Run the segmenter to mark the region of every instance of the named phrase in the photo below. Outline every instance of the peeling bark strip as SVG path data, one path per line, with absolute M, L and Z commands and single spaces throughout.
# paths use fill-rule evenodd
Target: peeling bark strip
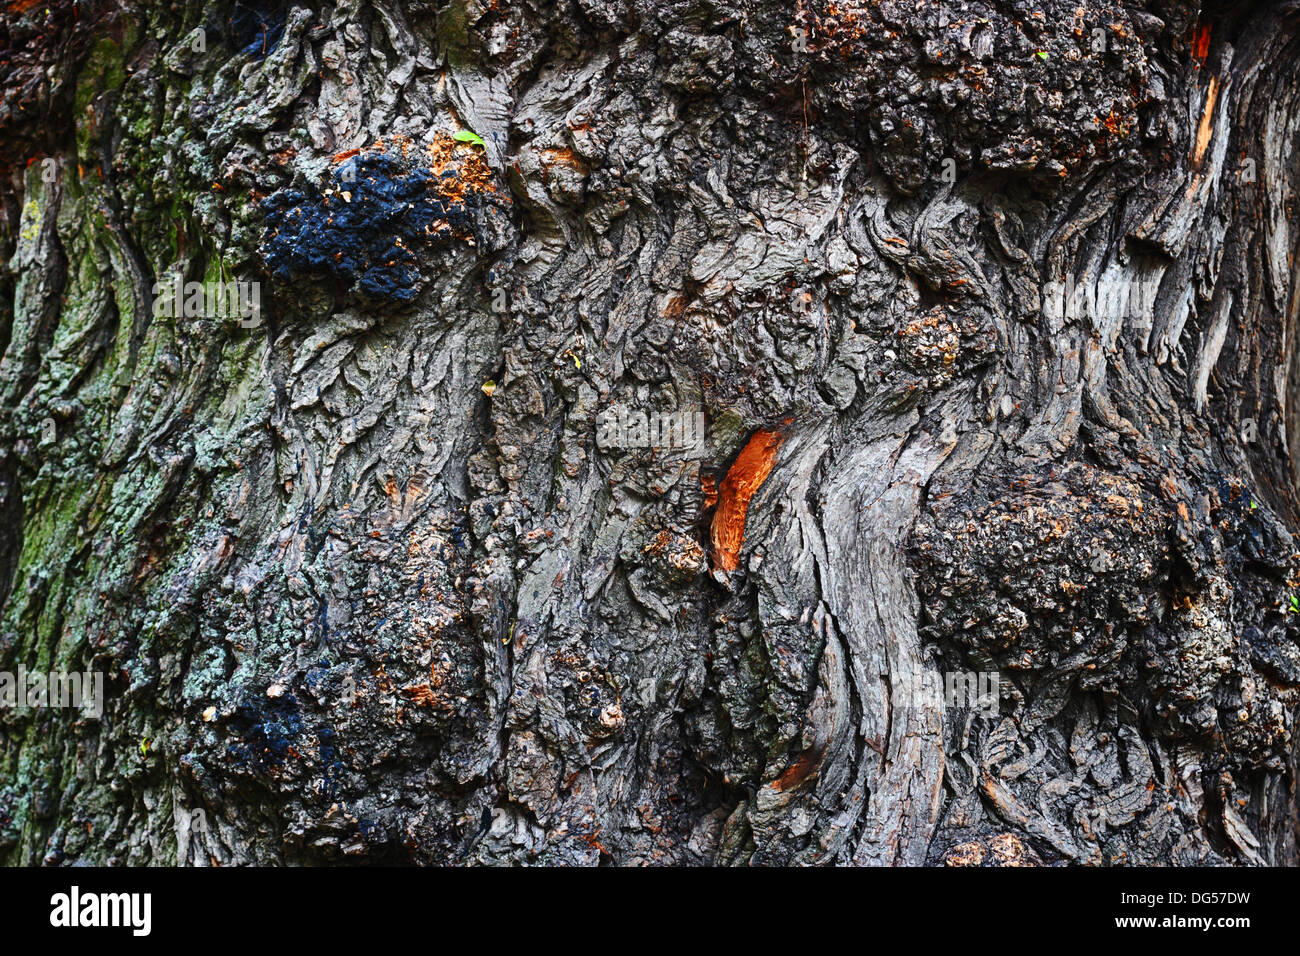
M 1300 322 L 1300 4 L 1132 0 L 799 0 L 581 0 L 577 2 L 14 0 L 0 10 L 0 669 L 104 673 L 98 713 L 0 707 L 0 863 L 1061 865 L 1297 863 L 1300 658 Z M 709 422 L 707 455 L 667 442 L 599 439 L 609 409 L 638 424 L 697 409 Z M 154 306 L 151 289 L 259 288 L 260 322 Z M 998 672 L 998 707 L 964 707 L 926 692 L 944 673 Z
M 711 527 L 712 561 L 715 568 L 727 572 L 736 571 L 740 549 L 744 541 L 746 519 L 750 501 L 767 479 L 776 462 L 777 454 L 784 441 L 784 435 L 777 431 L 760 430 L 750 438 L 728 471 L 719 488 L 717 506 Z

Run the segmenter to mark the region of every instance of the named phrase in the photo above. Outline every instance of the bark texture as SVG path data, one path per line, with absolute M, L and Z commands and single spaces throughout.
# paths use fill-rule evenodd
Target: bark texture
M 1072 864 L 1296 864 L 1300 608 L 1297 321 L 1300 4 L 1084 0 L 829 3 L 825 0 L 505 0 L 177 3 L 8 0 L 0 27 L 0 601 L 0 670 L 102 670 L 109 690 L 102 717 L 54 709 L 0 710 L 0 861 L 11 863 Z M 262 321 L 155 315 L 155 282 L 262 282 Z M 704 411 L 703 451 L 598 443 L 602 411 Z M 925 674 L 997 670 L 1003 696 L 995 716 L 915 693 Z

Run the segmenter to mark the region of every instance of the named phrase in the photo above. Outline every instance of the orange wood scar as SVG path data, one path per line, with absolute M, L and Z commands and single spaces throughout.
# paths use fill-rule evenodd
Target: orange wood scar
M 795 789 L 805 782 L 820 766 L 823 752 L 821 748 L 806 751 L 800 755 L 794 763 L 790 765 L 772 785 L 775 790 L 783 792 Z
M 1208 87 L 1203 112 L 1197 130 L 1193 160 L 1194 165 L 1199 166 L 1203 159 L 1213 131 L 1214 111 L 1217 100 L 1218 90 L 1218 78 L 1212 75 Z
M 711 527 L 714 567 L 730 572 L 737 568 L 739 552 L 744 540 L 745 525 L 749 502 L 768 477 L 775 463 L 777 454 L 785 439 L 785 435 L 778 431 L 760 430 L 754 434 L 731 466 L 718 491 L 718 504 Z
M 543 166 L 548 167 L 558 164 L 570 166 L 584 176 L 589 173 L 589 168 L 572 150 L 565 148 L 547 148 L 540 151 L 541 159 Z

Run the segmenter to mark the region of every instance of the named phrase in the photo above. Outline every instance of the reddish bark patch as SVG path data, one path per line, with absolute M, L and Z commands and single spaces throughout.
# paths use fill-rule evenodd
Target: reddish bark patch
M 427 707 L 436 711 L 449 712 L 453 709 L 448 702 L 440 698 L 429 683 L 401 687 L 399 692 L 416 706 Z
M 584 176 L 588 175 L 589 171 L 587 164 L 580 159 L 572 150 L 565 148 L 548 148 L 541 150 L 541 161 L 543 168 L 548 168 L 554 165 L 565 165 L 574 169 L 580 174 Z
M 1207 23 L 1197 27 L 1194 33 L 1192 47 L 1192 56 L 1198 64 L 1204 64 L 1209 52 L 1211 39 L 1211 27 Z
M 718 498 L 718 485 L 716 476 L 709 474 L 701 474 L 700 479 L 702 491 L 704 498 L 704 505 L 706 509 L 712 508 L 716 505 Z
M 773 789 L 783 792 L 796 788 L 809 778 L 820 765 L 822 751 L 815 749 L 803 752 L 790 767 L 786 769 L 778 779 L 773 782 Z
M 770 474 L 785 436 L 779 431 L 760 430 L 754 434 L 736 459 L 719 487 L 718 502 L 711 529 L 714 568 L 733 572 L 738 564 L 739 552 L 744 540 L 745 525 L 749 502 Z

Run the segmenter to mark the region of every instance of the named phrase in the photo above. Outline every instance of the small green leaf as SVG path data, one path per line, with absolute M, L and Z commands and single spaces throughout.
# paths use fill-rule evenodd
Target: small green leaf
M 458 142 L 470 143 L 485 148 L 484 140 L 480 136 L 469 130 L 460 130 L 453 134 L 453 139 Z
M 1294 594 L 1290 598 L 1290 603 L 1293 610 L 1300 612 L 1300 600 Z
M 1048 55 L 1046 51 L 1038 50 L 1040 51 L 1036 51 L 1038 57 L 1044 60 L 1048 59 Z

